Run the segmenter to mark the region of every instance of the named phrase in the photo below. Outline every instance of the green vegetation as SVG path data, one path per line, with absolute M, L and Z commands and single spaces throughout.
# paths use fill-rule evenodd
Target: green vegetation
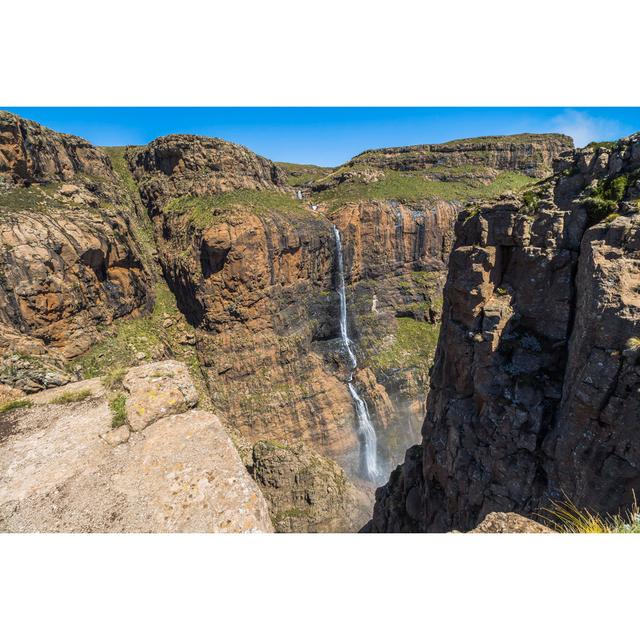
M 109 402 L 109 406 L 112 413 L 112 428 L 116 428 L 126 423 L 126 402 L 127 396 L 123 392 L 111 398 Z
M 46 184 L 33 184 L 27 187 L 17 187 L 6 190 L 0 190 L 0 209 L 4 208 L 10 211 L 44 211 L 48 208 L 62 208 L 63 204 L 54 198 L 54 195 L 60 187 L 60 183 L 48 183 Z
M 102 379 L 103 384 L 106 389 L 115 389 L 120 388 L 123 379 L 126 373 L 127 369 L 123 367 L 117 367 L 106 372 Z
M 0 405 L 0 414 L 6 413 L 17 409 L 24 408 L 30 408 L 33 404 L 30 400 L 21 398 L 6 402 Z
M 123 377 L 129 368 L 154 360 L 159 360 L 171 357 L 186 364 L 189 369 L 200 396 L 203 400 L 203 408 L 209 408 L 207 392 L 194 345 L 183 344 L 182 336 L 194 330 L 186 322 L 177 307 L 175 297 L 163 281 L 156 286 L 154 310 L 148 316 L 118 320 L 104 337 L 87 352 L 69 363 L 69 369 L 73 370 L 79 366 L 82 378 L 101 377 L 106 388 L 116 390 L 120 388 Z M 171 319 L 170 326 L 165 326 L 167 319 Z
M 346 181 L 331 189 L 320 192 L 317 196 L 318 201 L 328 203 L 330 208 L 334 209 L 347 203 L 362 200 L 396 200 L 407 203 L 438 200 L 459 201 L 491 198 L 509 190 L 518 191 L 536 181 L 523 174 L 512 172 L 502 172 L 489 184 L 467 179 L 441 181 L 425 179 L 424 172 L 406 172 L 387 170 L 383 179 L 370 183 Z
M 599 142 L 593 141 L 588 144 L 585 148 L 593 149 L 595 150 L 602 147 L 611 150 L 615 148 L 618 142 L 614 141 L 603 141 Z
M 195 197 L 189 196 L 183 196 L 170 201 L 166 207 L 166 211 L 187 214 L 195 226 L 201 228 L 206 228 L 218 220 L 223 219 L 226 213 L 231 212 L 237 209 L 247 210 L 257 213 L 272 211 L 277 212 L 309 216 L 314 214 L 291 194 L 268 190 L 260 191 L 245 189 L 240 189 L 212 196 Z
M 115 172 L 120 178 L 134 206 L 135 210 L 139 215 L 132 216 L 134 223 L 134 232 L 139 241 L 149 254 L 154 249 L 155 245 L 152 222 L 147 214 L 140 197 L 138 187 L 134 179 L 125 156 L 128 147 L 101 147 L 109 157 Z
M 543 509 L 543 517 L 552 528 L 561 533 L 587 533 L 591 534 L 610 533 L 640 533 L 640 510 L 634 496 L 634 503 L 632 507 L 622 514 L 600 516 L 586 509 L 579 509 L 572 501 L 553 502 L 551 508 Z
M 370 364 L 376 369 L 383 370 L 417 368 L 427 373 L 437 344 L 440 326 L 421 321 L 408 317 L 397 318 L 397 332 L 393 340 L 389 345 L 382 348 L 370 358 Z
M 583 201 L 591 222 L 593 224 L 603 221 L 608 216 L 617 211 L 620 201 L 624 198 L 629 182 L 629 177 L 623 174 L 614 178 L 609 178 L 600 182 L 590 190 L 589 195 Z
M 63 393 L 56 397 L 51 400 L 51 404 L 56 404 L 60 405 L 73 403 L 82 401 L 92 396 L 92 392 L 88 389 L 83 389 L 78 391 L 70 391 Z
M 139 193 L 137 185 L 129 168 L 125 155 L 127 147 L 101 147 L 109 157 L 113 168 L 116 173 L 121 179 L 129 194 L 136 200 L 139 198 Z
M 534 212 L 537 208 L 539 204 L 539 195 L 534 191 L 528 191 L 523 194 L 523 200 L 525 208 L 530 212 Z
M 314 165 L 290 163 L 286 162 L 274 162 L 277 166 L 284 170 L 287 175 L 287 182 L 289 186 L 296 187 L 308 184 L 326 176 L 334 170 L 331 168 L 327 168 Z
M 164 350 L 161 337 L 163 317 L 165 313 L 177 312 L 175 299 L 164 282 L 156 287 L 156 298 L 153 312 L 148 316 L 139 318 L 120 320 L 114 323 L 114 334 L 107 337 L 71 363 L 73 367 L 80 366 L 84 378 L 104 376 L 117 378 L 119 374 L 118 370 L 124 370 L 139 363 L 136 355 L 142 352 L 147 360 L 154 359 L 155 354 Z

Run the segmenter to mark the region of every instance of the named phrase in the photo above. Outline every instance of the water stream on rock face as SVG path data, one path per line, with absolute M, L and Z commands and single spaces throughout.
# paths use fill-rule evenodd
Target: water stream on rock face
M 354 403 L 358 422 L 358 432 L 361 438 L 364 468 L 365 473 L 368 479 L 373 480 L 377 479 L 380 475 L 377 458 L 377 439 L 375 429 L 371 421 L 365 400 L 360 396 L 353 382 L 354 372 L 357 367 L 357 360 L 348 334 L 346 292 L 344 274 L 344 265 L 341 238 L 338 228 L 333 226 L 336 248 L 338 272 L 338 291 L 340 302 L 340 328 L 341 340 L 349 361 L 350 372 L 347 384 Z

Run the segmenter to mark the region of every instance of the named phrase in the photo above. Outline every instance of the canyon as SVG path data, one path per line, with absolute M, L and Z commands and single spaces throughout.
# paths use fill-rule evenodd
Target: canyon
M 269 523 L 262 509 L 248 530 L 305 531 L 471 531 L 494 511 L 533 517 L 545 501 L 565 495 L 591 508 L 609 512 L 626 505 L 637 478 L 632 424 L 637 414 L 637 348 L 626 344 L 638 336 L 635 225 L 637 139 L 574 151 L 571 138 L 556 134 L 523 134 L 366 151 L 336 169 L 270 161 L 239 145 L 215 138 L 172 133 L 139 147 L 101 148 L 3 112 L 0 116 L 0 232 L 2 255 L 0 282 L 0 403 L 0 447 L 19 447 L 37 420 L 38 396 L 90 381 L 100 389 L 95 400 L 104 419 L 116 397 L 131 396 L 128 375 L 142 367 L 178 362 L 194 400 L 183 412 L 198 411 L 203 424 L 220 426 L 244 469 L 209 469 L 210 475 L 232 473 L 265 501 Z M 114 442 L 105 445 L 106 422 L 92 435 L 104 459 L 135 457 L 157 421 L 137 431 L 135 413 L 127 413 Z M 42 502 L 13 497 L 3 527 L 13 530 L 35 522 Z M 76 525 L 84 530 L 140 530 L 123 505 L 122 528 L 109 529 L 104 518 Z M 194 526 L 168 519 L 167 530 L 217 530 L 223 525 L 196 520 Z M 70 403 L 53 429 L 64 429 L 76 405 Z M 72 522 L 52 519 L 49 527 L 61 531 Z

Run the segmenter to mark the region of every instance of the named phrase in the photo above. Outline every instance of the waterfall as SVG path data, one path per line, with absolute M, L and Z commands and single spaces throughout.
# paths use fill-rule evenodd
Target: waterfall
M 346 291 L 344 273 L 344 264 L 341 237 L 338 229 L 334 224 L 333 228 L 335 240 L 338 271 L 338 291 L 340 303 L 340 316 L 339 320 L 341 341 L 348 358 L 350 371 L 347 384 L 354 403 L 358 424 L 358 433 L 361 438 L 364 468 L 367 477 L 371 480 L 375 480 L 379 475 L 377 459 L 377 439 L 375 429 L 372 424 L 366 402 L 359 394 L 353 382 L 354 372 L 357 367 L 357 360 L 348 333 Z

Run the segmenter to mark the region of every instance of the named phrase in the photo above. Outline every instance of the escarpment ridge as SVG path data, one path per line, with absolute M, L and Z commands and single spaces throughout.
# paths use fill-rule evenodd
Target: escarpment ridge
M 405 462 L 392 473 L 388 484 L 377 492 L 374 516 L 366 531 L 440 531 L 473 529 L 492 510 L 535 516 L 553 500 L 567 500 L 599 514 L 613 514 L 628 508 L 640 489 L 640 442 L 637 431 L 640 395 L 640 134 L 610 144 L 564 153 L 555 163 L 554 175 L 517 196 L 508 195 L 495 202 L 467 208 L 459 214 L 444 296 L 443 319 L 420 444 L 407 451 Z

